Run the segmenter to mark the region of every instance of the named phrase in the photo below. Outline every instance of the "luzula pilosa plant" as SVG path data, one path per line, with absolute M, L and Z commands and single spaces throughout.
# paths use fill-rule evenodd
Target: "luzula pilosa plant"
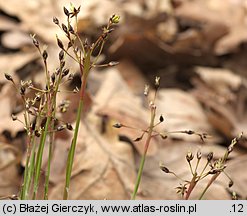
M 23 102 L 24 112 L 24 125 L 27 135 L 27 154 L 23 182 L 19 199 L 36 199 L 40 180 L 43 155 L 45 143 L 49 143 L 48 156 L 48 161 L 45 174 L 44 199 L 48 199 L 48 195 L 50 171 L 51 162 L 54 145 L 54 132 L 64 130 L 62 129 L 74 130 L 71 124 L 58 120 L 56 114 L 57 110 L 66 110 L 66 102 L 62 105 L 57 106 L 57 95 L 60 91 L 59 86 L 64 83 L 64 79 L 71 80 L 73 75 L 70 73 L 69 69 L 65 67 L 66 63 L 65 59 L 67 56 L 73 59 L 78 65 L 81 77 L 81 86 L 80 91 L 77 87 L 72 93 L 79 93 L 79 97 L 76 120 L 73 136 L 69 150 L 67 161 L 66 174 L 66 179 L 64 188 L 63 199 L 68 199 L 70 183 L 75 152 L 81 117 L 83 110 L 86 87 L 89 74 L 92 68 L 99 67 L 114 66 L 118 62 L 112 62 L 102 65 L 97 64 L 99 57 L 102 53 L 105 42 L 109 34 L 114 30 L 113 26 L 119 22 L 120 17 L 117 15 L 112 15 L 109 20 L 107 25 L 103 28 L 103 32 L 94 43 L 89 44 L 87 39 L 81 39 L 78 32 L 78 14 L 80 11 L 80 7 L 76 8 L 71 4 L 70 10 L 64 7 L 63 10 L 67 20 L 66 24 L 62 23 L 55 16 L 52 21 L 63 31 L 68 41 L 66 47 L 61 39 L 57 37 L 57 46 L 61 49 L 58 56 L 59 62 L 59 66 L 52 74 L 48 69 L 48 53 L 46 49 L 42 49 L 38 40 L 32 35 L 33 44 L 38 50 L 43 60 L 46 80 L 46 85 L 44 89 L 35 88 L 31 80 L 25 82 L 21 81 L 20 87 L 15 82 L 13 78 L 9 74 L 5 74 L 5 78 L 13 84 L 20 94 Z M 27 92 L 32 91 L 36 94 L 34 98 L 29 98 Z M 14 114 L 11 119 L 20 121 Z M 72 20 L 75 20 L 75 26 L 72 26 Z M 63 124 L 56 126 L 57 122 Z
M 134 128 L 130 126 L 119 123 L 116 123 L 116 124 L 112 126 L 116 128 L 121 128 L 123 127 L 131 129 L 139 130 L 141 131 L 141 135 L 132 141 L 137 142 L 143 139 L 145 134 L 146 135 L 145 140 L 145 144 L 139 167 L 135 184 L 134 190 L 131 196 L 131 200 L 135 200 L 137 195 L 142 176 L 145 162 L 147 155 L 148 149 L 151 143 L 152 139 L 153 138 L 157 136 L 161 137 L 163 139 L 167 139 L 169 135 L 169 134 L 176 133 L 184 133 L 190 135 L 198 135 L 203 142 L 206 137 L 207 139 L 207 134 L 205 133 L 198 133 L 191 130 L 179 131 L 160 132 L 156 130 L 157 126 L 164 122 L 164 118 L 161 114 L 157 123 L 155 123 L 156 119 L 156 105 L 155 103 L 160 85 L 160 77 L 156 77 L 155 79 L 154 86 L 154 94 L 152 98 L 149 102 L 149 110 L 150 114 L 149 127 L 145 129 L 142 129 Z M 148 99 L 149 95 L 149 87 L 147 84 L 144 89 L 144 94 Z
M 216 160 L 213 159 L 213 152 L 208 153 L 205 163 L 201 171 L 198 168 L 199 164 L 202 163 L 202 153 L 199 151 L 197 152 L 196 157 L 191 153 L 193 152 L 188 152 L 186 156 L 186 160 L 189 164 L 190 172 L 192 176 L 191 180 L 184 180 L 175 174 L 175 172 L 169 170 L 164 164 L 165 163 L 160 163 L 160 168 L 163 172 L 174 175 L 178 179 L 183 182 L 175 189 L 177 189 L 177 193 L 181 195 L 182 198 L 188 200 L 190 197 L 192 192 L 200 181 L 208 177 L 208 182 L 198 198 L 198 199 L 202 199 L 205 194 L 209 188 L 215 181 L 221 173 L 225 174 L 226 176 L 229 180 L 228 186 L 232 188 L 233 182 L 229 176 L 225 171 L 226 166 L 227 168 L 227 160 L 234 147 L 238 142 L 242 136 L 242 134 L 241 133 L 238 137 L 233 139 L 231 143 L 226 150 L 224 155 L 220 158 Z M 196 164 L 194 168 L 194 170 L 191 163 L 193 159 L 196 159 Z

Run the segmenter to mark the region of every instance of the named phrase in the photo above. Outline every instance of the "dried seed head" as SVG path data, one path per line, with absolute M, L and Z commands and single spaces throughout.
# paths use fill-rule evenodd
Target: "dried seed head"
M 32 131 L 34 131 L 36 126 L 36 120 L 33 121 L 35 122 L 32 122 L 30 126 L 31 126 Z
M 39 48 L 39 42 L 38 41 L 35 37 L 35 35 L 31 35 L 32 39 L 32 41 L 35 47 Z
M 13 121 L 16 121 L 17 119 L 17 115 L 16 117 L 13 113 L 11 116 Z
M 145 85 L 144 90 L 144 95 L 147 96 L 148 96 L 149 90 L 149 85 Z
M 62 23 L 62 28 L 65 33 L 68 34 L 68 29 L 66 25 Z
M 69 70 L 70 69 L 66 68 L 62 71 L 62 77 L 64 77 L 68 75 L 69 74 Z
M 200 150 L 198 150 L 197 153 L 197 159 L 200 160 L 202 156 L 202 154 Z
M 211 153 L 208 153 L 207 158 L 208 162 L 210 162 L 213 158 L 213 152 L 209 152 Z
M 121 128 L 123 125 L 121 123 L 117 123 L 112 126 L 116 128 Z
M 164 121 L 164 117 L 161 115 L 160 114 L 159 121 L 162 122 Z
M 111 16 L 110 21 L 111 23 L 115 24 L 119 23 L 120 19 L 120 16 L 119 15 L 115 15 L 115 14 Z
M 64 58 L 64 51 L 62 49 L 59 53 L 59 59 L 61 62 Z
M 23 95 L 25 95 L 26 88 L 23 86 L 21 86 L 20 90 L 20 94 Z
M 66 128 L 69 130 L 73 130 L 73 128 L 71 124 L 70 123 L 66 123 Z
M 165 166 L 164 165 L 161 161 L 159 165 L 159 166 L 162 171 L 166 173 L 170 173 L 170 170 Z
M 59 19 L 58 21 L 57 17 L 53 17 L 53 22 L 57 25 L 59 25 Z
M 192 161 L 194 157 L 192 153 L 192 152 L 189 151 L 186 156 L 186 160 L 190 163 L 190 161 Z
M 7 80 L 13 82 L 13 80 L 12 76 L 6 73 L 4 75 Z
M 228 186 L 229 188 L 233 186 L 234 183 L 231 179 L 228 184 Z
M 51 76 L 51 80 L 53 84 L 55 81 L 55 77 L 56 79 L 55 74 L 54 72 Z
M 36 129 L 34 133 L 36 137 L 40 137 L 41 133 L 41 132 L 37 130 Z
M 42 54 L 44 61 L 46 61 L 48 57 L 48 54 L 46 50 L 44 50 Z
M 59 47 L 63 50 L 64 50 L 64 47 L 62 42 L 57 36 L 57 43 Z
M 62 69 L 65 65 L 65 61 L 63 60 L 61 61 L 60 62 L 60 66 Z
M 64 14 L 69 17 L 70 16 L 70 12 L 68 10 L 68 8 L 67 10 L 64 6 L 63 8 Z
M 73 27 L 69 24 L 69 31 L 71 34 L 75 34 Z

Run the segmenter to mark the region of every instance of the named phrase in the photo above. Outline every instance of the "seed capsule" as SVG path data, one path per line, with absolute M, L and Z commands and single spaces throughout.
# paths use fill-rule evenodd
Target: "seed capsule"
M 53 22 L 57 25 L 59 25 L 59 19 L 58 21 L 57 17 L 53 17 Z
M 116 128 L 121 128 L 122 126 L 122 124 L 121 123 L 117 123 L 112 126 Z
M 4 74 L 6 79 L 9 81 L 13 82 L 13 80 L 12 76 L 6 73 Z
M 71 15 L 70 14 L 68 10 L 69 9 L 67 9 L 64 7 L 63 6 L 64 14 L 67 16 Z
M 44 50 L 42 55 L 45 62 L 47 60 L 48 56 L 48 54 L 46 50 Z

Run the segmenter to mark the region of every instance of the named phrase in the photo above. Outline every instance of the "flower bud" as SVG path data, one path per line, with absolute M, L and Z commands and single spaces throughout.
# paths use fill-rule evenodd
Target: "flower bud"
M 211 152 L 207 155 L 207 159 L 209 163 L 213 158 L 213 152 Z
M 186 160 L 189 162 L 193 160 L 194 156 L 193 156 L 192 152 L 188 152 L 186 156 Z
M 6 73 L 4 75 L 7 80 L 13 82 L 13 80 L 12 76 Z
M 110 19 L 111 22 L 115 24 L 119 23 L 120 19 L 120 16 L 118 15 L 114 15 L 116 14 L 112 15 L 112 17 Z

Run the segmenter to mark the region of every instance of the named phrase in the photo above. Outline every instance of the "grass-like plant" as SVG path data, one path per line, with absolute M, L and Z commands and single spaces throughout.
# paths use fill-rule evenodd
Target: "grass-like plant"
M 181 194 L 182 198 L 187 200 L 190 196 L 195 187 L 199 181 L 211 175 L 212 176 L 207 185 L 198 199 L 202 199 L 207 190 L 222 172 L 230 179 L 229 186 L 231 187 L 233 183 L 229 176 L 225 173 L 226 163 L 229 155 L 232 151 L 234 147 L 242 135 L 237 138 L 233 139 L 231 145 L 227 149 L 223 157 L 213 162 L 213 152 L 210 152 L 207 156 L 207 161 L 203 169 L 199 173 L 198 168 L 199 164 L 201 161 L 202 155 L 200 151 L 197 152 L 197 162 L 195 168 L 193 169 L 191 162 L 194 158 L 194 156 L 191 152 L 187 152 L 186 159 L 189 165 L 190 171 L 192 175 L 192 180 L 184 180 L 177 176 L 175 172 L 170 171 L 164 164 L 165 163 L 160 163 L 160 169 L 166 173 L 172 174 L 180 180 L 181 180 L 185 183 L 177 187 L 177 193 Z M 157 95 L 159 87 L 160 78 L 156 76 L 155 81 L 154 97 L 149 102 L 150 118 L 149 127 L 145 129 L 140 129 L 134 128 L 130 126 L 119 123 L 112 125 L 116 128 L 121 128 L 123 127 L 131 129 L 142 130 L 142 135 L 134 140 L 136 142 L 142 140 L 146 133 L 144 150 L 141 159 L 133 192 L 131 196 L 132 201 L 136 199 L 136 198 L 143 173 L 144 166 L 147 155 L 148 149 L 152 140 L 152 138 L 158 136 L 165 140 L 169 135 L 175 133 L 181 133 L 189 135 L 195 135 L 199 136 L 202 142 L 209 136 L 205 133 L 200 133 L 190 130 L 178 131 L 160 132 L 156 130 L 157 126 L 164 121 L 164 117 L 159 115 L 159 121 L 155 124 L 156 116 L 156 107 L 155 102 Z M 144 91 L 144 95 L 148 96 L 150 86 L 146 85 Z M 210 167 L 210 169 L 207 168 Z
M 103 31 L 95 42 L 89 45 L 87 39 L 82 40 L 79 35 L 77 26 L 78 22 L 78 14 L 80 11 L 80 7 L 76 8 L 71 4 L 70 10 L 64 7 L 63 10 L 67 18 L 67 24 L 61 23 L 55 16 L 52 21 L 63 31 L 68 40 L 67 47 L 57 36 L 57 43 L 60 50 L 58 57 L 59 61 L 59 67 L 51 74 L 48 68 L 48 53 L 46 49 L 42 49 L 39 42 L 34 35 L 32 37 L 33 43 L 43 59 L 46 83 L 44 89 L 40 89 L 34 86 L 31 80 L 27 81 L 23 81 L 19 84 L 15 82 L 12 76 L 5 74 L 5 78 L 13 84 L 17 91 L 19 91 L 22 99 L 24 112 L 24 121 L 20 120 L 15 115 L 11 116 L 14 121 L 18 120 L 23 124 L 27 134 L 27 144 L 26 161 L 24 175 L 20 193 L 19 199 L 36 199 L 40 182 L 42 170 L 42 164 L 44 149 L 48 142 L 48 160 L 45 175 L 45 181 L 43 198 L 48 200 L 50 170 L 53 150 L 54 146 L 54 133 L 63 129 L 74 130 L 71 124 L 57 119 L 57 94 L 60 93 L 60 86 L 65 82 L 72 79 L 72 75 L 66 65 L 66 57 L 70 57 L 77 63 L 81 76 L 81 86 L 80 90 L 76 88 L 72 93 L 79 93 L 79 97 L 76 120 L 73 137 L 68 155 L 66 171 L 66 176 L 63 199 L 68 199 L 71 176 L 81 117 L 83 111 L 85 94 L 87 83 L 87 79 L 92 68 L 99 67 L 113 66 L 118 63 L 112 62 L 102 65 L 97 65 L 98 59 L 102 52 L 106 40 L 108 36 L 113 30 L 112 26 L 118 23 L 120 18 L 118 15 L 112 15 L 108 22 L 107 26 L 103 28 Z M 75 27 L 71 26 L 73 18 L 75 21 Z M 34 97 L 29 96 L 33 93 Z
M 241 134 L 236 138 L 234 138 L 231 142 L 231 143 L 226 150 L 224 155 L 220 158 L 216 160 L 213 159 L 213 152 L 209 152 L 207 156 L 207 158 L 203 167 L 199 172 L 198 167 L 201 162 L 202 164 L 202 154 L 199 150 L 196 155 L 196 164 L 194 168 L 193 168 L 191 163 L 194 158 L 195 158 L 192 152 L 188 152 L 186 156 L 186 161 L 188 162 L 189 166 L 190 172 L 192 176 L 190 180 L 184 180 L 179 177 L 176 173 L 170 170 L 165 166 L 163 162 L 161 163 L 160 164 L 160 169 L 166 173 L 174 175 L 178 179 L 183 182 L 175 189 L 177 189 L 177 193 L 180 194 L 183 199 L 187 200 L 190 198 L 191 194 L 200 181 L 206 178 L 208 178 L 208 182 L 198 198 L 200 200 L 202 199 L 207 191 L 210 187 L 215 181 L 221 173 L 225 174 L 226 176 L 229 180 L 228 186 L 232 188 L 233 182 L 232 180 L 226 172 L 225 169 L 227 166 L 227 160 L 234 147 L 238 142 L 242 136 L 242 134 Z

